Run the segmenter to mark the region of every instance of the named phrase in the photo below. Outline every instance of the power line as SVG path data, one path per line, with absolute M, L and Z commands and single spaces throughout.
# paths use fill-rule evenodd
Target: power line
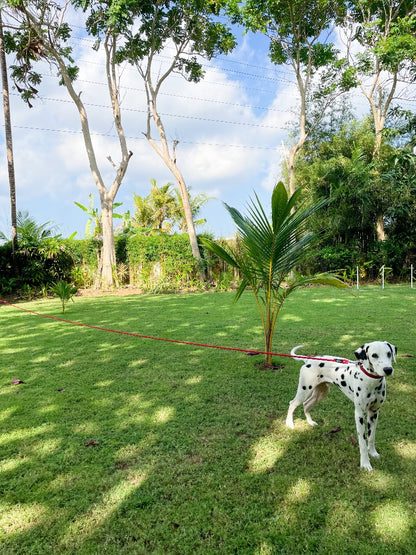
M 267 89 L 255 87 L 250 86 L 249 88 L 245 87 L 248 92 L 257 92 L 261 93 L 274 94 L 276 93 L 276 89 Z M 211 85 L 219 86 L 224 87 L 235 87 L 234 83 L 214 81 L 203 79 L 203 83 Z M 102 66 L 103 64 L 100 62 L 81 58 L 79 61 L 90 64 Z M 183 82 L 184 77 L 180 75 L 173 73 L 169 78 L 181 79 Z M 270 109 L 272 110 L 279 111 L 278 109 L 265 107 L 252 107 L 254 108 L 266 110 Z M 215 102 L 215 100 L 207 99 L 200 99 L 210 102 Z M 106 83 L 100 82 L 95 83 L 101 85 L 106 85 Z M 161 92 L 158 94 L 169 95 L 172 93 L 165 93 Z M 144 89 L 131 88 L 131 90 L 142 90 Z M 213 66 L 213 69 L 220 69 L 214 66 Z M 255 76 L 250 74 L 254 80 Z M 133 71 L 135 70 L 128 69 L 128 71 Z M 81 79 L 77 79 L 77 81 L 82 81 Z M 292 81 L 286 81 L 294 84 Z M 123 86 L 120 88 L 129 88 Z
M 201 121 L 212 123 L 217 123 L 229 125 L 236 125 L 247 126 L 265 129 L 274 129 L 285 130 L 285 127 L 252 123 L 250 122 L 243 122 L 223 120 L 198 116 L 192 116 L 181 114 L 173 114 L 160 112 L 160 115 L 167 117 L 171 117 Z M 72 103 L 72 100 L 56 98 L 51 97 L 39 96 L 39 100 L 66 103 Z M 126 111 L 146 114 L 148 110 L 127 107 L 123 107 L 123 110 Z M 112 108 L 108 105 L 84 102 L 84 105 L 99 108 L 111 109 Z M 16 93 L 11 93 L 15 96 L 20 96 Z
M 191 100 L 219 104 L 236 107 L 246 108 L 265 111 L 276 112 L 281 112 L 285 113 L 286 111 L 282 109 L 264 106 L 258 106 L 246 104 L 235 103 L 213 99 L 204 98 L 172 93 L 168 93 L 160 91 L 158 94 L 162 96 L 166 96 L 185 99 L 186 100 Z M 103 86 L 107 86 L 107 83 L 103 82 L 86 80 L 82 79 L 77 79 L 77 82 L 83 82 Z M 144 88 L 133 87 L 129 87 L 122 85 L 119 90 L 130 90 L 140 92 L 144 92 Z M 228 86 L 233 86 L 230 84 L 210 82 L 204 81 L 205 83 Z M 83 60 L 83 62 L 101 65 L 99 62 L 95 62 L 88 60 Z M 250 89 L 262 92 L 268 92 L 261 89 Z M 52 75 L 46 75 L 49 77 L 56 77 Z
M 239 70 L 228 69 L 221 66 L 221 70 L 227 72 L 235 73 L 247 76 L 251 78 L 263 79 L 273 81 L 279 81 L 288 82 L 294 84 L 296 83 L 294 79 L 291 79 L 282 75 L 271 77 L 263 75 L 255 75 L 251 73 L 238 71 Z M 233 60 L 224 56 L 218 56 L 212 59 L 215 61 L 218 60 L 222 62 L 239 65 L 250 68 L 254 68 L 257 70 L 264 70 L 264 66 L 253 64 L 251 64 L 237 60 Z M 74 36 L 70 38 L 95 44 L 97 41 L 89 37 L 80 37 Z M 154 56 L 157 59 L 172 59 L 169 55 L 158 54 Z M 201 63 L 202 67 L 219 69 L 217 65 L 213 64 Z M 279 73 L 280 73 L 292 76 L 291 72 L 283 70 L 279 67 Z M 174 50 L 173 47 L 166 46 L 164 50 Z M 191 55 L 190 53 L 184 52 L 184 55 Z M 80 28 L 79 26 L 72 26 Z
M 202 146 L 211 146 L 223 148 L 248 149 L 251 150 L 271 150 L 276 151 L 280 150 L 280 147 L 272 147 L 253 145 L 224 144 L 218 143 L 212 143 L 196 141 L 180 141 L 181 144 L 186 144 Z M 27 126 L 13 125 L 13 129 L 18 129 L 34 131 L 69 134 L 76 135 L 82 135 L 82 131 L 78 130 L 45 128 L 34 126 Z M 113 138 L 117 138 L 116 134 L 93 132 L 90 135 Z M 127 140 L 137 141 L 146 140 L 146 137 L 126 136 Z

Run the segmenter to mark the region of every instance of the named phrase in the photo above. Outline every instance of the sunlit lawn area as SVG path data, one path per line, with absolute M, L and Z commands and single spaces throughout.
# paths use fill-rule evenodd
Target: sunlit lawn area
M 377 445 L 382 458 L 374 461 L 372 474 L 359 469 L 359 451 L 350 438 L 355 432 L 353 405 L 336 388 L 312 413 L 321 426 L 309 429 L 299 408 L 295 415 L 295 431 L 284 428 L 288 402 L 295 394 L 300 362 L 278 358 L 284 369 L 262 372 L 255 365 L 263 359 L 241 353 L 139 339 L 50 320 L 0 305 L 0 553 L 72 553 L 101 554 L 136 553 L 201 554 L 338 553 L 380 554 L 416 553 L 416 358 L 398 358 L 394 376 L 389 378 L 387 400 L 380 413 Z M 301 290 L 288 300 L 276 329 L 275 350 L 287 354 L 294 345 L 303 344 L 305 354 L 332 354 L 353 359 L 353 350 L 365 342 L 378 339 L 393 342 L 401 353 L 415 354 L 416 291 L 404 286 L 376 287 L 365 287 L 355 296 L 345 291 L 322 288 Z M 263 349 L 262 329 L 249 291 L 233 306 L 233 293 L 80 298 L 69 304 L 65 319 L 147 335 L 251 349 Z M 25 308 L 60 317 L 60 303 L 56 298 L 20 304 Z M 12 378 L 24 381 L 14 386 Z

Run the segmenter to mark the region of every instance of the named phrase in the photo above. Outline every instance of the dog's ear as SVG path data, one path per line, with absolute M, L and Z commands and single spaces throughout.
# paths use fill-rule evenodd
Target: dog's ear
M 355 351 L 355 355 L 358 360 L 366 360 L 367 358 L 366 349 L 366 345 L 363 345 Z
M 392 344 L 388 342 L 386 342 L 386 343 L 390 349 L 392 353 L 392 355 L 394 362 L 396 362 L 397 348 Z

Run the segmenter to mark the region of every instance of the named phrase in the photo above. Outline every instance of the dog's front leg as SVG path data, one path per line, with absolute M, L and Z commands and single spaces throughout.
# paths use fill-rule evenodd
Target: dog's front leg
M 368 450 L 366 429 L 365 414 L 360 407 L 355 407 L 355 416 L 356 426 L 359 444 L 360 454 L 360 467 L 369 471 L 373 469 L 372 468 L 369 458 Z
M 371 457 L 379 458 L 380 456 L 375 447 L 375 439 L 376 429 L 378 421 L 378 412 L 368 411 L 368 415 L 367 419 L 368 425 L 368 452 Z

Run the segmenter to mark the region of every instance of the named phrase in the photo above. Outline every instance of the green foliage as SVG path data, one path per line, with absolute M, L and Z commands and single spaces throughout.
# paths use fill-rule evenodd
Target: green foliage
M 136 194 L 133 194 L 133 199 L 135 206 L 135 212 L 133 218 L 133 228 L 144 229 L 146 234 L 163 233 L 170 233 L 172 229 L 172 223 L 177 206 L 176 199 L 173 193 L 171 183 L 158 187 L 154 178 L 151 181 L 152 188 L 148 195 L 144 198 Z
M 56 234 L 56 230 L 50 226 L 51 222 L 39 224 L 25 212 L 18 212 L 17 225 L 18 248 L 13 260 L 12 254 L 11 241 L 0 247 L 0 273 L 2 277 L 0 285 L 3 291 L 17 291 L 24 285 L 32 288 L 38 288 L 43 284 L 47 285 L 58 279 L 69 279 L 74 262 L 65 240 Z M 3 232 L 2 237 L 8 239 Z
M 58 65 L 59 57 L 67 66 L 70 79 L 75 80 L 78 75 L 78 69 L 74 64 L 72 57 L 72 49 L 68 44 L 72 31 L 68 24 L 60 19 L 64 7 L 55 2 L 44 1 L 28 3 L 12 0 L 7 3 L 13 7 L 12 15 L 13 23 L 10 30 L 5 33 L 5 46 L 6 52 L 15 56 L 15 63 L 10 66 L 12 78 L 23 100 L 31 107 L 38 93 L 38 87 L 42 81 L 42 74 L 35 69 L 38 64 L 46 60 L 50 63 Z
M 369 119 L 345 123 L 341 118 L 336 125 L 328 127 L 327 132 L 321 127 L 306 146 L 296 165 L 298 182 L 304 186 L 307 198 L 314 200 L 326 196 L 332 201 L 310 221 L 311 229 L 322 234 L 321 246 L 308 258 L 306 267 L 313 271 L 331 271 L 366 265 L 367 279 L 376 279 L 380 267 L 384 264 L 392 267 L 396 279 L 403 275 L 403 267 L 414 261 L 413 247 L 416 224 L 415 197 L 416 188 L 414 157 L 407 146 L 397 149 L 385 140 L 377 160 L 373 160 L 374 131 Z M 376 229 L 377 215 L 380 209 L 384 212 L 388 242 L 377 242 Z
M 265 352 L 272 353 L 273 336 L 277 318 L 285 300 L 294 290 L 312 283 L 321 283 L 339 286 L 345 285 L 334 276 L 324 274 L 308 277 L 294 277 L 290 275 L 304 258 L 308 250 L 316 240 L 315 236 L 306 230 L 306 221 L 324 205 L 325 201 L 302 207 L 296 206 L 301 192 L 299 188 L 290 198 L 282 181 L 274 189 L 271 201 L 271 222 L 268 218 L 257 196 L 249 207 L 248 216 L 244 217 L 238 210 L 227 205 L 226 206 L 238 229 L 241 241 L 239 248 L 231 249 L 222 247 L 212 240 L 201 238 L 203 244 L 230 265 L 238 269 L 241 276 L 241 281 L 236 294 L 237 301 L 248 286 L 253 293 L 259 310 L 263 326 L 265 341 Z M 266 357 L 266 364 L 271 365 L 271 356 L 269 353 Z
M 381 2 L 368 2 L 368 9 L 360 11 L 359 6 L 351 11 L 351 17 L 356 26 L 354 38 L 365 49 L 356 56 L 358 61 L 357 68 L 363 74 L 373 74 L 379 71 L 387 71 L 394 75 L 402 71 L 414 71 L 416 58 L 416 16 L 413 12 L 414 8 L 411 3 L 403 2 L 389 10 Z
M 335 19 L 340 16 L 344 8 L 344 1 L 324 1 L 316 0 L 308 2 L 301 0 L 288 0 L 276 2 L 272 0 L 248 0 L 248 1 L 231 9 L 239 21 L 251 31 L 259 31 L 267 34 L 270 39 L 270 57 L 273 62 L 280 65 L 291 61 L 308 72 L 331 66 L 337 61 L 337 52 L 332 44 L 318 40 L 324 31 L 330 27 Z
M 184 287 L 200 286 L 196 264 L 191 249 L 188 236 L 184 234 L 180 235 L 169 235 L 164 234 L 152 236 L 137 235 L 130 238 L 127 244 L 127 253 L 132 281 L 145 290 L 156 291 L 177 291 Z
M 182 196 L 178 188 L 173 188 L 171 182 L 159 187 L 156 183 L 156 179 L 151 179 L 151 189 L 149 193 L 145 198 L 133 193 L 133 199 L 135 206 L 135 212 L 131 224 L 132 231 L 137 230 L 146 235 L 151 235 L 163 233 L 170 233 L 176 224 L 182 233 L 186 233 L 187 229 L 186 221 L 184 213 Z M 188 189 L 188 196 L 195 225 L 200 225 L 205 223 L 205 219 L 197 219 L 199 212 L 202 207 L 209 199 L 206 195 L 202 194 L 192 196 Z
M 70 299 L 73 301 L 73 297 L 78 290 L 78 288 L 63 280 L 61 280 L 52 284 L 50 288 L 51 292 L 58 296 L 61 301 L 62 307 L 62 312 L 65 312 L 66 305 Z
M 218 54 L 230 52 L 235 47 L 235 39 L 227 24 L 215 19 L 222 6 L 220 2 L 192 0 L 168 3 L 142 2 L 127 0 L 118 0 L 106 4 L 102 3 L 90 11 L 87 20 L 87 29 L 92 36 L 100 39 L 107 28 L 111 28 L 125 37 L 125 42 L 117 53 L 117 62 L 127 61 L 134 65 L 139 64 L 148 57 L 161 52 L 167 42 L 172 41 L 179 51 L 173 63 L 172 69 L 183 74 L 189 81 L 198 82 L 203 76 L 203 68 L 196 55 L 201 55 L 209 59 Z M 77 1 L 76 4 L 87 11 L 90 3 Z M 186 53 L 193 55 L 181 56 Z

